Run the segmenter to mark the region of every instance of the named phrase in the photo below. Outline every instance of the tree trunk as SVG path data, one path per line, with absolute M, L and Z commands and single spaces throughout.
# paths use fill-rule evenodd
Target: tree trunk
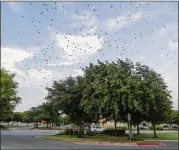
M 47 121 L 47 129 L 49 125 Z
M 114 120 L 115 132 L 115 137 L 116 135 L 116 125 L 117 123 L 115 118 Z
M 89 124 L 88 126 L 89 134 L 91 131 L 90 125 Z
M 17 128 L 18 126 L 18 121 L 17 123 Z
M 9 126 L 9 121 L 8 123 L 8 128 Z
M 130 140 L 130 129 L 129 122 L 126 124 L 128 125 L 128 129 L 129 133 L 128 137 Z
M 36 122 L 35 125 L 36 128 L 38 128 L 38 122 Z
M 140 134 L 139 129 L 139 124 L 137 124 L 137 134 Z
M 82 123 L 80 123 L 79 128 L 79 137 L 78 135 L 79 138 L 82 137 Z
M 153 121 L 152 123 L 154 134 L 154 138 L 157 138 L 158 137 L 156 133 L 155 124 Z
M 89 133 L 91 130 L 90 129 L 90 125 L 88 123 L 87 125 Z
M 28 127 L 28 122 L 27 125 Z

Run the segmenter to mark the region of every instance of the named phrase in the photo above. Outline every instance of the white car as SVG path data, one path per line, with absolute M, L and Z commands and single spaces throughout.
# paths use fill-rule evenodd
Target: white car
M 173 127 L 167 124 L 163 124 L 163 129 L 166 130 L 171 130 L 172 128 Z
M 105 128 L 98 126 L 93 125 L 95 126 L 91 126 L 91 131 L 94 132 L 102 132 L 106 129 Z
M 139 125 L 139 129 L 147 129 L 150 128 L 146 125 Z

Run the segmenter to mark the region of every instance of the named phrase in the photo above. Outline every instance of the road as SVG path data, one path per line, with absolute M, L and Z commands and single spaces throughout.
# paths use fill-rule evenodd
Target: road
M 153 147 L 149 146 L 117 146 L 101 145 L 97 145 L 81 144 L 77 144 L 69 142 L 63 142 L 51 140 L 43 139 L 38 138 L 36 135 L 51 134 L 55 134 L 54 131 L 50 130 L 49 131 L 45 130 L 46 131 L 40 130 L 36 131 L 38 130 L 30 131 L 26 130 L 14 129 L 15 130 L 5 131 L 1 132 L 1 149 L 178 149 L 178 142 L 162 142 L 163 145 L 161 146 L 157 146 Z

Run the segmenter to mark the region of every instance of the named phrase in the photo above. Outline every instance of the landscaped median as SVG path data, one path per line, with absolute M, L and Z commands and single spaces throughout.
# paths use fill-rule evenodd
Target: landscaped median
M 41 138 L 49 139 L 54 140 L 62 141 L 65 142 L 82 143 L 89 144 L 93 144 L 114 145 L 120 145 L 125 146 L 123 145 L 130 146 L 144 145 L 157 146 L 161 144 L 157 140 L 177 140 L 178 138 L 178 137 L 177 133 L 169 133 L 167 134 L 158 134 L 159 138 L 153 138 L 153 135 L 151 134 L 147 134 L 135 135 L 136 140 L 132 140 L 132 142 L 129 141 L 127 135 L 125 136 L 117 136 L 102 135 L 104 134 L 99 135 L 95 135 L 91 136 L 85 135 L 81 138 L 75 135 L 42 135 Z M 157 141 L 146 141 L 148 140 L 155 140 Z

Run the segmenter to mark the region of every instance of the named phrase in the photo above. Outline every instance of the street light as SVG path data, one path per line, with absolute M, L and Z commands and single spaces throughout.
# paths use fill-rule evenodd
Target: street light
M 129 124 L 129 131 L 130 141 L 131 143 L 131 135 L 132 137 L 131 133 L 132 134 L 131 130 L 131 126 L 130 122 L 131 118 L 131 114 L 129 112 L 127 116 L 127 117 Z

